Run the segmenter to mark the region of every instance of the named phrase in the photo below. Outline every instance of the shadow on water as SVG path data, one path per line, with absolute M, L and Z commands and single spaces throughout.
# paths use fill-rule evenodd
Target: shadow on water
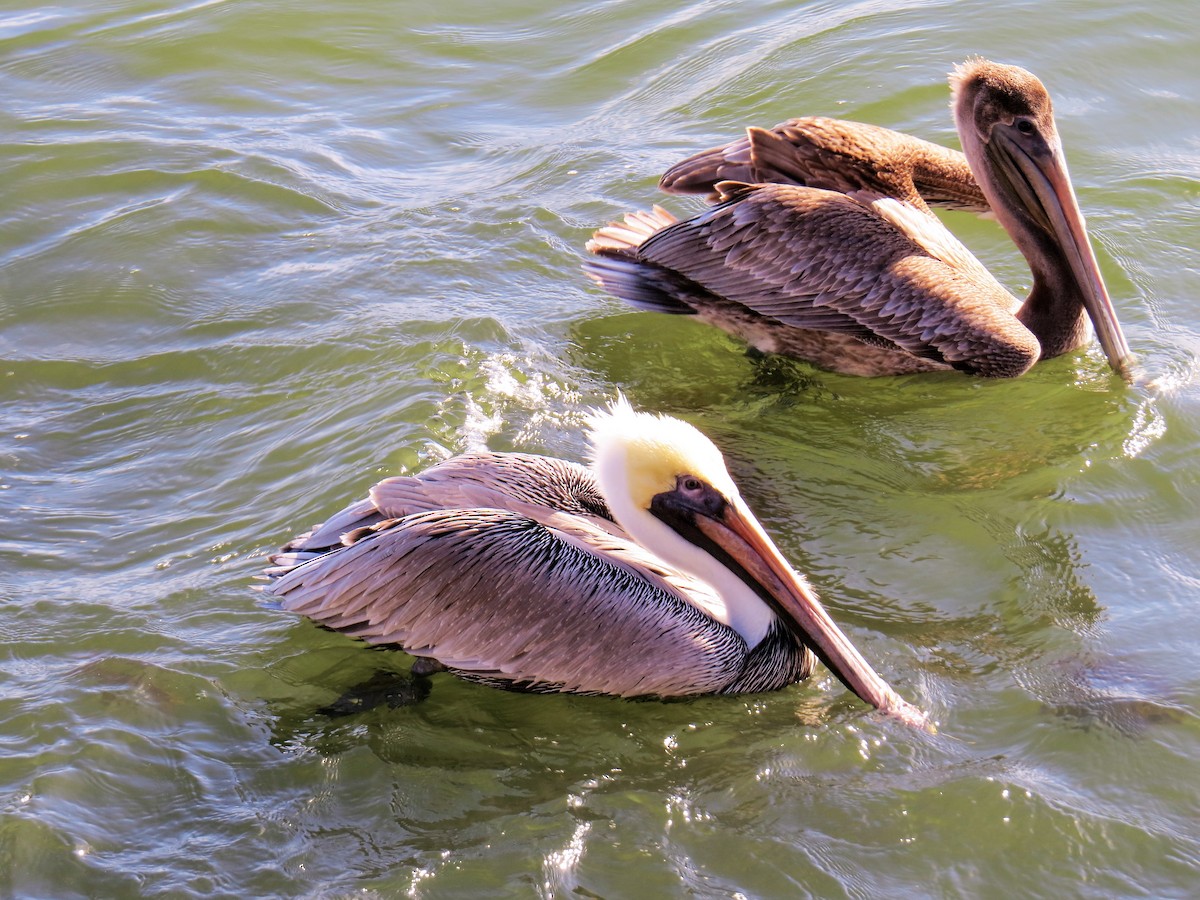
M 391 710 L 415 705 L 428 697 L 431 689 L 429 676 L 414 673 L 404 674 L 391 671 L 380 671 L 365 681 L 352 686 L 331 703 L 316 709 L 316 714 L 334 719 L 362 713 L 380 707 Z

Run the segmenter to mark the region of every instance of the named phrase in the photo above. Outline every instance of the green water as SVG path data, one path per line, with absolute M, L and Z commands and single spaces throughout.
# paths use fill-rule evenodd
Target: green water
M 0 897 L 1191 897 L 1200 892 L 1198 728 L 1200 322 L 1196 299 L 1200 210 L 1200 30 L 1192 3 L 987 3 L 503 2 L 112 2 L 0 9 Z M 932 736 L 872 716 L 827 674 L 777 694 L 670 704 L 506 694 L 439 676 L 425 703 L 332 720 L 315 711 L 381 668 L 403 672 L 408 664 L 259 605 L 250 580 L 276 545 L 361 494 L 374 480 L 480 444 L 582 458 L 581 414 L 621 389 L 637 404 L 691 420 L 720 444 L 748 501 L 880 673 L 941 723 Z M 861 381 L 747 356 L 733 339 L 697 323 L 631 311 L 593 289 L 578 266 L 592 228 L 653 200 L 657 173 L 691 151 L 799 113 L 873 121 L 954 145 L 944 73 L 974 52 L 1033 69 L 1050 88 L 1081 205 L 1144 382 L 1125 387 L 1094 349 L 1046 363 L 1012 384 L 950 376 Z M 997 226 L 962 215 L 946 221 L 1018 293 L 1029 275 Z

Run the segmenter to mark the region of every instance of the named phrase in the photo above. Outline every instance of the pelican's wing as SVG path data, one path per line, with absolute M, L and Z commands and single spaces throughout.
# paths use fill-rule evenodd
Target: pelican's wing
M 374 644 L 398 645 L 414 655 L 431 657 L 468 677 L 535 690 L 556 690 L 629 696 L 710 693 L 733 681 L 748 652 L 742 637 L 681 598 L 685 592 L 703 604 L 719 604 L 709 587 L 663 567 L 638 547 L 580 517 L 555 512 L 536 519 L 504 509 L 456 509 L 420 513 L 375 525 L 344 547 L 286 571 L 265 588 L 283 608 Z
M 637 247 L 636 259 L 683 276 L 712 294 L 792 327 L 839 332 L 987 374 L 991 360 L 1037 358 L 1036 340 L 1010 313 L 1014 300 L 934 216 L 890 198 L 864 193 L 846 194 L 787 185 L 719 184 L 726 202 L 658 232 Z
M 671 167 L 660 179 L 659 188 L 673 194 L 707 194 L 710 200 L 720 199 L 715 185 L 724 180 L 758 183 L 765 182 L 808 186 L 843 192 L 866 190 L 914 203 L 986 213 L 989 208 L 962 153 L 893 130 L 867 124 L 823 117 L 803 117 L 785 121 L 768 130 L 750 127 L 745 138 L 701 152 Z
M 448 507 L 486 507 L 509 508 L 510 502 L 531 503 L 551 510 L 586 516 L 612 517 L 589 469 L 579 464 L 557 458 L 524 453 L 471 452 L 454 457 L 413 476 L 387 478 L 372 489 L 371 498 L 381 510 L 391 517 L 407 515 L 413 512 Z
M 387 478 L 373 487 L 368 497 L 352 504 L 283 547 L 285 552 L 302 551 L 314 555 L 342 545 L 344 535 L 386 520 L 435 509 L 484 507 L 507 509 L 515 503 L 540 505 L 547 509 L 611 520 L 612 516 L 588 469 L 575 463 L 550 457 L 521 453 L 472 452 L 451 458 L 414 475 Z

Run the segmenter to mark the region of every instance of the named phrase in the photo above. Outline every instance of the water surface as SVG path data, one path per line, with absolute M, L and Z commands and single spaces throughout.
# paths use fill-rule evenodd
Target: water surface
M 0 682 L 0 896 L 829 897 L 1193 896 L 1200 882 L 1196 638 L 1200 316 L 1196 309 L 1200 135 L 1194 110 L 1200 33 L 1191 3 L 1019 3 L 469 2 L 110 2 L 0 10 Z M 332 720 L 315 711 L 380 669 L 405 672 L 407 663 L 260 606 L 249 585 L 268 551 L 388 475 L 479 445 L 582 458 L 581 414 L 621 389 L 637 404 L 693 421 L 721 444 L 747 499 L 865 654 L 896 687 L 940 721 L 939 735 L 918 734 L 870 714 L 827 674 L 777 694 L 668 704 L 506 694 L 440 677 L 425 703 Z M 1125 387 L 1093 349 L 1042 364 L 1018 382 L 990 383 L 954 375 L 863 381 L 747 356 L 737 342 L 701 324 L 632 311 L 594 289 L 578 270 L 582 244 L 597 224 L 653 201 L 656 175 L 684 154 L 799 113 L 872 121 L 955 146 L 944 74 L 974 53 L 1030 67 L 1050 86 L 1081 206 L 1145 381 Z M 959 214 L 948 223 L 1019 294 L 1030 276 L 996 225 Z

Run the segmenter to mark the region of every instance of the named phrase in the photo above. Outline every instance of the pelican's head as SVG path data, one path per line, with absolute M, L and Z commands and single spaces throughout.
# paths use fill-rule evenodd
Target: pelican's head
M 950 77 L 952 107 L 963 151 L 993 211 L 1028 259 L 1038 288 L 1039 279 L 1055 294 L 1068 294 L 1083 304 L 1107 359 L 1117 372 L 1128 378 L 1132 355 L 1121 329 L 1090 244 L 1084 218 L 1078 206 L 1055 123 L 1050 96 L 1041 81 L 1025 69 L 976 57 L 956 66 Z M 1062 352 L 1065 348 L 1047 348 Z
M 635 411 L 620 395 L 607 409 L 595 411 L 588 420 L 593 448 L 593 468 L 600 489 L 617 520 L 634 540 L 669 564 L 714 586 L 726 607 L 716 616 L 742 635 L 751 649 L 764 639 L 776 621 L 782 621 L 800 641 L 816 653 L 846 686 L 868 703 L 911 724 L 925 725 L 925 715 L 900 698 L 876 673 L 833 622 L 808 584 L 787 562 L 742 499 L 716 446 L 692 425 L 670 417 Z
M 726 496 L 737 497 L 738 491 L 726 468 L 723 456 L 711 440 L 689 423 L 670 417 L 635 410 L 622 395 L 605 409 L 593 411 L 587 421 L 590 430 L 593 466 L 601 491 L 624 527 L 623 518 L 636 519 L 635 511 L 650 511 L 655 497 L 678 488 L 681 478 L 702 481 Z
M 961 135 L 962 126 L 969 124 L 981 141 L 987 142 L 995 125 L 1002 123 L 1010 125 L 1025 119 L 1047 139 L 1058 140 L 1049 93 L 1038 78 L 1023 68 L 996 63 L 977 56 L 956 65 L 949 77 L 952 96 L 951 103 Z

